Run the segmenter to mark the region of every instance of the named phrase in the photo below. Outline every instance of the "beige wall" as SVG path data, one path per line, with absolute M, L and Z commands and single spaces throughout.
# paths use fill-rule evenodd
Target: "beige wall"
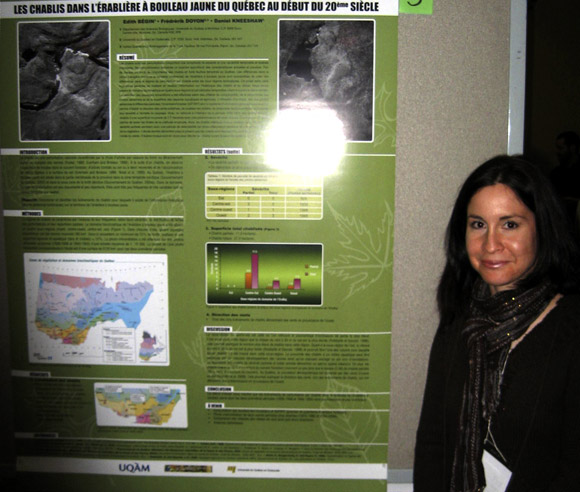
M 428 353 L 437 323 L 434 295 L 443 260 L 442 246 L 444 231 L 456 192 L 462 181 L 475 166 L 495 154 L 507 152 L 508 124 L 510 2 L 505 0 L 434 0 L 434 16 L 401 15 L 399 19 L 398 120 L 396 176 L 392 375 L 389 463 L 390 469 L 411 469 L 413 460 L 414 436 L 420 409 Z

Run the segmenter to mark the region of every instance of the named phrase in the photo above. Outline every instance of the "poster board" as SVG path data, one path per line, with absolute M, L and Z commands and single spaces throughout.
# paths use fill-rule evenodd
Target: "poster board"
M 387 471 L 396 97 L 397 27 L 396 2 L 43 2 L 0 2 L 3 55 L 1 75 L 3 117 L 0 128 L 7 267 L 10 302 L 12 368 L 18 470 L 55 488 L 76 487 L 88 473 L 95 487 L 154 489 L 168 480 L 178 490 L 217 490 L 255 490 L 255 480 L 275 480 L 277 490 L 313 489 L 352 490 L 384 490 Z

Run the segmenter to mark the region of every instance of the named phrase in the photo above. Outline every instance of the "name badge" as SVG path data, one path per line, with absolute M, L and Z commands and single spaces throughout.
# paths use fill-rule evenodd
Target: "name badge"
M 511 471 L 491 454 L 484 450 L 482 461 L 485 474 L 486 483 L 485 492 L 505 492 L 512 475 Z

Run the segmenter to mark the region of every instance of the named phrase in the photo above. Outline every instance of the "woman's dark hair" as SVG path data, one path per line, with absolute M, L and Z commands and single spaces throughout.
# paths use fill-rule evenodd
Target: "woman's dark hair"
M 471 173 L 462 186 L 457 197 L 446 232 L 445 244 L 446 256 L 446 264 L 438 287 L 437 298 L 442 326 L 447 326 L 464 313 L 467 308 L 473 285 L 480 275 L 471 267 L 466 249 L 465 239 L 467 223 L 467 209 L 472 197 L 482 188 L 496 184 L 503 184 L 509 187 L 534 214 L 536 226 L 537 250 L 533 270 L 518 284 L 523 287 L 531 287 L 547 277 L 564 293 L 576 287 L 579 255 L 575 236 L 572 231 L 572 225 L 566 215 L 559 198 L 548 179 L 535 165 L 519 157 L 505 156 L 497 156 L 482 164 Z

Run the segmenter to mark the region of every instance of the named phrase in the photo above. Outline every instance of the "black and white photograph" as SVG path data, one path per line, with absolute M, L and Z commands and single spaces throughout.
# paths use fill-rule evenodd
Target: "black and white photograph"
M 20 141 L 110 141 L 110 111 L 109 22 L 23 22 L 18 25 L 20 131 Z
M 279 110 L 300 108 L 329 109 L 334 111 L 342 122 L 346 139 L 352 141 L 373 141 L 374 49 L 374 22 L 370 20 L 320 20 L 281 20 L 279 24 Z

